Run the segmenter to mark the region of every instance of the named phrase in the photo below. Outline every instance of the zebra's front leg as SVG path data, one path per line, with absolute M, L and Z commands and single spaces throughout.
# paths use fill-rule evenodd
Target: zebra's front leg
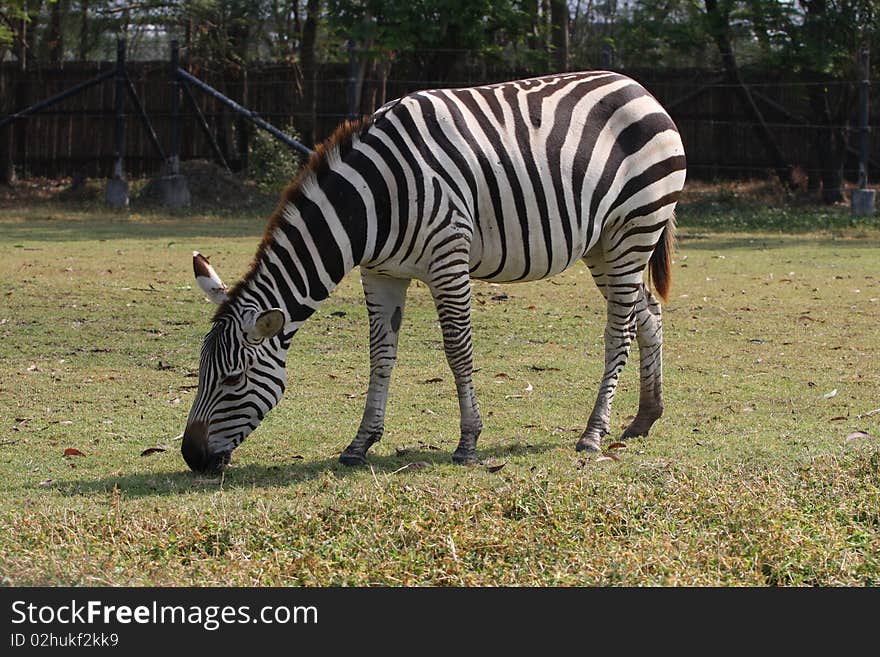
M 361 277 L 369 316 L 370 332 L 370 380 L 363 417 L 355 438 L 339 457 L 339 461 L 347 466 L 366 464 L 366 452 L 372 445 L 380 440 L 384 431 L 384 418 L 391 372 L 396 360 L 399 333 L 402 322 L 406 292 L 411 280 L 377 275 L 362 268 Z
M 471 295 L 470 278 L 466 262 L 456 273 L 443 268 L 434 276 L 430 286 L 440 321 L 443 337 L 445 354 L 456 384 L 460 413 L 460 441 L 451 458 L 454 462 L 460 464 L 476 463 L 476 442 L 482 430 L 482 421 L 472 380 L 473 370 L 473 355 L 471 321 Z
M 619 380 L 619 376 L 625 365 L 635 333 L 634 308 L 639 287 L 634 285 L 632 290 L 616 288 L 604 290 L 607 298 L 607 321 L 604 334 L 605 350 L 605 370 L 594 407 L 588 421 L 586 429 L 576 445 L 576 451 L 598 451 L 603 437 L 609 432 L 611 405 Z

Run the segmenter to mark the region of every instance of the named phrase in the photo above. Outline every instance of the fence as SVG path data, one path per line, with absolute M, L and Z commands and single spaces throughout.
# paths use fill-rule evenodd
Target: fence
M 762 177 L 774 167 L 754 132 L 754 125 L 739 104 L 734 87 L 710 71 L 636 69 L 623 71 L 642 82 L 670 111 L 681 132 L 685 144 L 690 178 Z M 0 149 L 6 146 L 20 175 L 58 177 L 80 174 L 95 177 L 109 177 L 113 164 L 114 92 L 112 82 L 96 86 L 49 110 L 15 123 L 0 135 Z M 832 109 L 858 87 L 853 80 L 821 80 L 745 72 L 745 78 L 787 162 L 810 174 L 829 165 L 819 160 L 811 139 L 817 131 L 830 127 L 810 119 L 808 91 L 811 84 L 827 86 Z M 297 131 L 310 114 L 303 101 L 302 81 L 295 66 L 265 63 L 234 74 L 194 64 L 191 72 L 254 111 L 273 125 Z M 66 63 L 63 69 L 43 69 L 19 74 L 11 64 L 0 64 L 0 112 L 6 114 L 113 68 L 114 62 L 98 63 Z M 170 143 L 171 87 L 168 62 L 130 62 L 126 68 L 163 145 Z M 348 115 L 349 65 L 327 63 L 319 68 L 315 104 L 315 133 L 318 140 L 328 135 Z M 252 128 L 212 97 L 197 95 L 197 101 L 229 165 L 238 169 L 246 162 L 247 136 Z M 393 67 L 385 83 L 388 100 L 421 88 L 465 86 L 526 76 L 525 72 L 460 69 L 455 79 L 442 82 L 418 80 Z M 125 166 L 128 176 L 155 174 L 163 163 L 130 105 L 127 118 Z M 183 126 L 182 159 L 214 158 L 214 150 L 188 110 Z M 843 114 L 852 134 L 844 168 L 847 179 L 858 180 L 855 94 Z M 871 85 L 871 154 L 880 153 L 880 101 L 877 83 Z M 361 110 L 367 113 L 380 100 L 379 81 L 367 78 L 363 83 Z M 867 173 L 873 182 L 880 176 L 880 165 L 875 154 Z

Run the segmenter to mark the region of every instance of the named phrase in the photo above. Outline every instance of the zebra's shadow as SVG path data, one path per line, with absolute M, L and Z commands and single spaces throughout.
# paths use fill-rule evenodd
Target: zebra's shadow
M 256 489 L 300 484 L 329 478 L 344 479 L 352 477 L 388 477 L 395 475 L 430 477 L 432 472 L 440 468 L 461 468 L 485 471 L 487 463 L 503 462 L 508 458 L 542 453 L 561 446 L 555 442 L 547 441 L 534 444 L 517 443 L 492 445 L 478 451 L 479 463 L 472 466 L 461 466 L 451 463 L 451 452 L 443 450 L 413 449 L 403 454 L 382 455 L 370 454 L 366 465 L 351 467 L 340 464 L 337 455 L 327 458 L 295 460 L 281 464 L 249 463 L 230 467 L 220 476 L 195 474 L 187 470 L 181 458 L 181 469 L 177 472 L 137 472 L 121 473 L 95 479 L 69 479 L 55 482 L 54 488 L 64 496 L 81 496 L 119 494 L 129 499 L 189 494 L 214 490 Z

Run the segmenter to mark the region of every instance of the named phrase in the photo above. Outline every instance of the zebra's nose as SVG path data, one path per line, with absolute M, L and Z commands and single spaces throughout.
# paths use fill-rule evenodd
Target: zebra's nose
M 181 449 L 182 455 L 189 468 L 196 472 L 202 472 L 206 470 L 210 460 L 209 456 L 208 441 L 208 428 L 206 423 L 197 421 L 187 425 L 184 434 Z

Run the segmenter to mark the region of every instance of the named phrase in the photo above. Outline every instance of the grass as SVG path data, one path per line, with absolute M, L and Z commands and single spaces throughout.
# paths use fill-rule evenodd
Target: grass
M 335 461 L 357 427 L 368 383 L 367 326 L 357 273 L 353 272 L 299 334 L 288 357 L 289 388 L 282 402 L 238 451 L 221 481 L 189 474 L 172 437 L 181 432 L 195 391 L 198 351 L 213 309 L 192 286 L 190 251 L 202 250 L 228 281 L 245 271 L 265 222 L 265 214 L 115 213 L 96 207 L 7 201 L 0 210 L 0 473 L 0 576 L 6 585 L 805 585 L 850 586 L 880 584 L 880 451 L 877 437 L 846 439 L 854 430 L 880 437 L 877 316 L 880 309 L 880 228 L 876 218 L 853 223 L 846 208 L 818 208 L 788 201 L 770 209 L 753 187 L 719 188 L 695 188 L 680 210 L 681 235 L 671 298 L 665 307 L 665 414 L 649 438 L 632 440 L 610 460 L 576 454 L 573 448 L 594 399 L 602 367 L 603 303 L 583 266 L 541 283 L 498 286 L 475 283 L 476 384 L 486 427 L 478 447 L 485 465 L 463 468 L 449 462 L 458 437 L 457 405 L 429 293 L 418 283 L 410 292 L 384 439 L 371 450 L 371 467 L 347 470 Z M 622 428 L 635 410 L 639 390 L 635 349 L 614 402 L 614 426 Z M 142 457 L 149 446 L 166 449 Z M 72 447 L 85 456 L 63 456 Z

